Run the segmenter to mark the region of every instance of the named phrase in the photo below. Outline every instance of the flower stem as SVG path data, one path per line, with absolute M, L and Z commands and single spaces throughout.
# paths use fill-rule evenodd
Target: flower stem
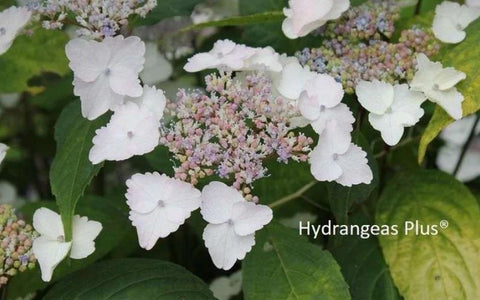
M 312 181 L 301 188 L 295 192 L 277 200 L 269 205 L 270 208 L 274 208 L 296 199 L 300 197 L 317 183 L 317 181 Z
M 477 114 L 476 119 L 471 130 L 467 140 L 462 149 L 461 153 L 454 170 L 453 175 L 454 176 L 456 176 L 462 164 L 463 160 L 470 145 L 475 135 L 476 128 L 480 121 L 480 114 Z

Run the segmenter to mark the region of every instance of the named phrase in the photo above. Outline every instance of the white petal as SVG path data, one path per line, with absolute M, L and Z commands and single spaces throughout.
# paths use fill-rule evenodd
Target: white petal
M 25 26 L 29 21 L 31 17 L 31 12 L 27 8 L 23 7 L 18 7 L 13 6 L 0 12 L 0 26 L 3 30 L 3 32 L 0 36 L 0 55 L 4 54 L 11 46 L 14 40 L 18 34 Z
M 338 165 L 340 165 L 343 171 L 342 175 L 335 181 L 342 185 L 346 186 L 350 186 L 359 184 L 363 183 L 370 184 L 373 179 L 373 174 L 368 164 L 368 161 L 366 157 L 366 153 L 359 147 L 351 143 L 351 146 L 347 152 L 343 155 L 340 155 L 337 160 Z
M 307 81 L 298 101 L 298 107 L 303 116 L 308 119 L 313 120 L 317 119 L 319 116 L 321 111 L 327 108 L 332 108 L 338 105 L 343 98 L 344 94 L 343 88 L 341 84 L 335 81 L 333 77 L 323 74 L 317 74 L 311 79 Z
M 319 181 L 332 181 L 337 179 L 341 176 L 343 172 L 341 168 L 334 159 L 334 156 L 330 150 L 325 146 L 326 144 L 319 143 L 309 155 L 309 162 L 311 166 L 311 172 L 315 179 Z
M 157 89 L 153 86 L 153 87 L 147 86 L 149 85 L 144 85 L 143 89 L 143 93 L 141 97 L 133 98 L 127 98 L 126 101 L 131 101 L 135 103 L 139 106 L 145 105 L 150 111 L 154 113 L 158 120 L 162 119 L 164 110 L 166 105 L 166 98 L 163 90 Z
M 356 121 L 352 113 L 346 104 L 341 103 L 336 106 L 330 109 L 326 109 L 321 113 L 319 115 L 318 119 L 311 123 L 312 127 L 318 135 L 322 135 L 326 127 L 328 122 L 334 121 L 337 128 L 336 129 L 339 133 L 338 138 L 344 139 L 348 139 L 348 138 L 353 130 L 352 124 Z M 347 142 L 350 143 L 350 141 Z
M 94 241 L 101 231 L 103 227 L 101 223 L 96 221 L 89 221 L 87 217 L 81 217 L 77 215 L 73 216 L 72 230 L 72 246 L 70 254 L 70 257 L 74 259 L 82 259 L 87 257 L 95 251 L 95 243 Z
M 424 92 L 430 90 L 434 84 L 432 79 L 434 78 L 442 71 L 443 67 L 441 63 L 437 62 L 431 62 L 425 54 L 419 53 L 417 56 L 417 71 L 414 76 L 410 84 L 411 88 L 416 91 L 420 91 Z
M 264 48 L 255 48 L 255 54 L 246 60 L 244 67 L 241 69 L 247 71 L 253 71 L 258 70 L 263 71 L 280 72 L 283 67 L 280 61 L 280 55 L 271 47 L 269 46 Z
M 33 218 L 33 226 L 37 232 L 46 237 L 50 239 L 55 240 L 59 239 L 60 237 L 64 237 L 64 229 L 63 224 L 61 218 L 59 214 L 47 208 L 40 208 L 35 211 Z
M 233 226 L 227 223 L 222 224 L 208 224 L 203 233 L 203 238 L 212 260 L 217 268 L 227 270 L 231 269 L 237 260 L 242 260 L 251 249 L 255 242 L 254 234 L 244 236 L 240 236 L 235 233 Z
M 137 174 L 133 175 L 126 183 L 128 188 L 126 193 L 127 203 L 131 210 L 141 213 L 149 213 L 160 204 L 165 205 L 171 205 L 180 207 L 186 211 L 185 216 L 200 206 L 201 197 L 201 193 L 190 184 L 177 179 L 169 178 L 167 175 L 156 173 Z
M 273 216 L 273 212 L 268 206 L 256 204 L 251 202 L 238 202 L 234 204 L 233 209 L 232 219 L 234 227 L 235 233 L 239 235 L 244 236 L 252 234 L 256 231 L 262 228 L 266 225 L 272 220 Z
M 335 120 L 329 120 L 326 124 L 325 128 L 321 135 L 319 140 L 319 144 L 320 144 L 333 154 L 341 154 L 345 153 L 350 146 L 351 138 L 350 131 L 351 133 L 351 126 L 346 128 L 345 124 L 339 122 Z
M 440 16 L 437 15 L 434 20 L 432 27 L 433 32 L 436 38 L 445 43 L 451 43 L 455 44 L 460 42 L 464 40 L 466 36 L 466 34 L 464 30 L 458 27 L 456 21 L 450 17 Z
M 74 72 L 75 76 L 85 82 L 91 82 L 95 80 L 108 69 L 108 62 L 111 56 L 111 49 L 105 44 L 94 41 L 89 41 L 79 38 L 77 38 L 70 41 L 66 46 L 66 55 L 70 61 L 69 66 Z
M 316 73 L 311 72 L 306 68 L 302 67 L 298 61 L 292 61 L 284 66 L 283 70 L 278 76 L 274 78 L 274 85 L 280 94 L 288 99 L 297 100 L 300 96 L 307 81 L 315 76 Z
M 370 112 L 379 115 L 384 114 L 393 102 L 394 98 L 394 89 L 392 85 L 387 83 L 376 80 L 372 82 L 364 81 L 360 81 L 356 88 L 356 93 L 358 97 L 358 100 L 362 106 Z
M 397 120 L 392 113 L 387 113 L 383 115 L 376 115 L 370 112 L 369 117 L 369 121 L 373 128 L 381 132 L 382 139 L 384 140 L 387 145 L 393 146 L 397 144 L 400 140 L 404 132 L 404 127 L 401 123 L 397 122 Z
M 46 282 L 50 281 L 54 270 L 58 265 L 67 255 L 69 251 L 71 246 L 71 242 L 60 242 L 56 240 L 52 240 L 45 236 L 40 236 L 33 241 L 32 251 L 36 258 L 40 267 L 42 275 L 42 280 Z
M 193 73 L 194 72 L 198 72 L 202 70 L 213 68 L 215 68 L 217 61 L 216 57 L 213 55 L 209 53 L 199 53 L 192 56 L 194 57 L 189 58 L 187 63 L 184 67 L 185 71 Z
M 284 13 L 287 18 L 284 21 L 282 25 L 282 30 L 287 37 L 293 39 L 305 36 L 312 31 L 326 23 L 329 19 L 329 15 L 331 12 L 333 18 L 336 16 L 341 8 L 341 5 L 334 10 L 333 9 L 335 0 L 289 0 L 289 8 L 285 8 Z
M 103 42 L 106 45 L 110 48 L 112 53 L 111 58 L 109 62 L 109 66 L 111 69 L 120 68 L 130 69 L 137 74 L 142 71 L 145 61 L 145 44 L 140 38 L 135 36 L 131 36 L 126 38 L 120 35 L 113 37 L 106 37 Z
M 438 85 L 439 89 L 443 91 L 447 90 L 453 87 L 458 83 L 466 78 L 466 74 L 460 71 L 458 71 L 453 68 L 444 68 L 443 70 L 436 75 L 434 79 L 434 83 Z
M 432 90 L 427 93 L 428 98 L 433 102 L 438 104 L 453 118 L 457 120 L 461 119 L 463 114 L 462 111 L 462 103 L 464 99 L 463 95 L 455 88 L 450 89 L 445 91 L 438 91 Z
M 109 81 L 111 88 L 116 94 L 129 96 L 132 97 L 140 97 L 143 92 L 142 86 L 140 85 L 140 81 L 138 77 L 138 73 L 136 71 L 126 67 L 122 65 L 118 65 L 110 68 L 110 73 L 107 77 Z
M 116 110 L 107 126 L 101 128 L 96 131 L 96 135 L 93 139 L 94 146 L 90 149 L 89 158 L 93 164 L 97 164 L 105 160 L 112 160 L 117 161 L 127 159 L 135 155 L 140 155 L 151 152 L 157 145 L 160 137 L 159 126 L 159 122 L 154 114 L 150 112 L 144 107 L 139 108 L 136 104 L 129 102 L 120 107 Z
M 73 84 L 74 86 L 74 94 L 79 97 L 80 95 L 82 115 L 89 120 L 94 120 L 109 110 L 112 110 L 123 103 L 124 97 L 113 92 L 109 86 L 107 78 L 102 75 L 97 80 L 90 83 L 85 82 L 78 78 L 74 78 Z
M 190 212 L 187 212 L 180 207 L 170 206 L 162 207 L 158 206 L 153 211 L 144 214 L 133 211 L 130 211 L 130 215 L 129 219 L 132 221 L 132 225 L 136 227 L 139 243 L 142 248 L 149 250 L 153 248 L 159 238 L 165 238 L 171 233 L 176 231 L 184 222 L 186 218 L 190 216 Z
M 204 219 L 208 222 L 214 224 L 218 224 L 226 222 L 231 219 L 234 212 L 233 209 L 233 205 L 238 202 L 244 202 L 244 199 L 239 191 L 220 182 L 211 182 L 203 188 L 201 198 L 202 198 L 201 209 L 200 211 Z
M 399 123 L 406 126 L 412 126 L 416 124 L 424 114 L 424 111 L 421 107 L 422 104 L 427 98 L 424 93 L 410 90 L 407 84 L 400 85 L 395 85 L 394 88 L 395 93 L 394 100 L 391 106 L 391 110 L 399 116 L 402 114 L 408 115 L 404 119 L 400 119 Z
M 151 85 L 167 80 L 171 76 L 173 72 L 173 68 L 171 64 L 159 50 L 155 43 L 150 42 L 146 44 L 145 66 L 140 76 L 144 84 Z
M 337 0 L 333 1 L 333 5 L 332 8 L 326 17 L 330 20 L 338 19 L 342 14 L 350 8 L 350 1 L 348 0 Z

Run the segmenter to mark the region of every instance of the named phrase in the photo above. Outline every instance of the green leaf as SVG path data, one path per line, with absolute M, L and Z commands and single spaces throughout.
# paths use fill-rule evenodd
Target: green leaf
M 100 117 L 93 121 L 90 121 L 82 117 L 80 110 L 80 101 L 75 101 L 66 107 L 58 119 L 55 129 L 55 138 L 57 142 L 57 152 L 52 164 L 50 172 L 50 184 L 62 217 L 66 238 L 69 241 L 71 237 L 71 222 L 77 201 L 83 194 L 90 182 L 102 167 L 102 164 L 92 165 L 88 158 L 89 151 L 92 146 L 92 139 L 95 134 L 95 130 L 105 124 L 107 119 L 106 115 Z
M 297 232 L 278 224 L 273 223 L 256 234 L 256 244 L 243 263 L 243 287 L 245 298 L 249 300 L 278 299 L 328 299 L 335 300 L 350 299 L 348 287 L 343 278 L 338 265 L 328 251 L 324 251 L 318 246 L 311 244 L 304 238 L 299 236 Z
M 480 88 L 480 56 L 479 52 L 475 50 L 480 43 L 480 21 L 478 20 L 467 28 L 467 38 L 458 45 L 446 46 L 442 47 L 442 54 L 439 59 L 445 67 L 452 67 L 467 74 L 467 78 L 457 85 L 458 90 L 462 93 L 465 98 L 463 105 L 463 115 L 466 116 L 474 113 L 480 110 L 480 98 L 479 94 Z M 428 125 L 420 141 L 418 161 L 422 162 L 425 156 L 428 145 L 435 139 L 442 130 L 454 121 L 443 109 L 437 106 L 433 116 Z
M 369 162 L 369 165 L 372 170 L 374 177 L 371 184 L 365 184 L 355 185 L 351 187 L 346 187 L 334 182 L 327 185 L 329 198 L 330 207 L 338 223 L 343 224 L 348 224 L 348 214 L 350 209 L 354 203 L 359 204 L 367 200 L 378 185 L 379 181 L 378 166 L 375 158 L 373 155 L 368 142 L 360 131 L 353 134 L 352 142 L 361 147 L 365 151 L 367 152 L 367 158 Z
M 438 171 L 423 170 L 410 174 L 403 174 L 392 180 L 386 187 L 379 201 L 377 209 L 376 223 L 380 225 L 398 226 L 398 235 L 380 236 L 380 241 L 386 261 L 390 268 L 394 281 L 400 292 L 407 300 L 426 299 L 454 299 L 473 300 L 480 299 L 480 214 L 480 210 L 475 198 L 466 187 L 451 176 Z M 419 222 L 423 227 L 418 226 L 418 234 L 411 230 L 405 235 L 406 221 Z M 430 235 L 426 235 L 428 225 L 436 227 L 438 234 L 434 235 L 434 230 L 430 227 Z M 447 228 L 443 229 L 439 226 L 442 220 L 446 220 L 449 224 Z
M 274 11 L 270 12 L 265 12 L 251 15 L 243 16 L 236 16 L 220 20 L 207 22 L 202 23 L 189 26 L 181 30 L 184 32 L 191 30 L 213 27 L 239 26 L 244 25 L 250 25 L 275 21 L 279 21 L 284 19 L 284 14 L 280 11 Z
M 400 300 L 401 298 L 394 284 L 381 252 L 377 238 L 371 236 L 363 239 L 358 236 L 350 236 L 334 235 L 329 241 L 328 248 L 339 264 L 346 281 L 349 285 L 353 300 Z M 360 213 L 355 213 L 351 218 L 351 223 L 360 225 L 370 224 L 366 216 Z
M 14 93 L 24 91 L 28 89 L 27 83 L 29 79 L 44 72 L 51 72 L 63 75 L 69 73 L 68 61 L 66 57 L 64 48 L 69 39 L 66 33 L 59 31 L 49 31 L 38 28 L 31 37 L 25 35 L 17 37 L 12 46 L 5 54 L 0 56 L 0 89 L 0 93 Z
M 87 258 L 80 260 L 73 260 L 67 259 L 60 264 L 55 270 L 53 275 L 52 282 L 57 281 L 68 274 L 81 269 L 91 264 L 100 259 L 112 251 L 123 239 L 126 233 L 125 227 L 130 225 L 127 214 L 117 208 L 112 200 L 104 198 L 92 196 L 83 197 L 77 208 L 76 214 L 83 216 L 87 216 L 90 220 L 100 221 L 104 227 L 95 241 L 95 252 Z M 18 274 L 9 281 L 8 295 L 10 299 L 16 299 L 19 297 L 24 297 L 28 294 L 47 287 L 49 283 L 42 282 L 38 266 L 36 269 L 23 273 Z M 47 207 L 57 212 L 58 209 L 53 201 L 42 201 L 27 204 L 20 209 L 19 213 L 30 225 L 35 210 L 41 207 Z
M 151 12 L 147 14 L 146 18 L 140 18 L 136 19 L 134 23 L 137 25 L 153 25 L 167 18 L 178 16 L 189 16 L 192 12 L 195 6 L 204 0 L 180 0 L 182 1 L 174 0 L 159 0 L 157 5 Z
M 310 172 L 310 166 L 306 163 L 301 163 L 290 161 L 286 164 L 279 163 L 275 160 L 271 160 L 266 163 L 266 166 L 269 171 L 269 176 L 261 179 L 254 182 L 253 194 L 259 196 L 260 200 L 263 204 L 268 204 L 283 197 L 296 192 L 306 185 L 315 180 Z M 291 179 L 295 177 L 295 181 Z
M 159 260 L 143 259 L 118 259 L 100 263 L 73 274 L 56 285 L 52 289 L 43 299 L 79 299 L 160 299 L 164 300 L 171 299 L 215 299 L 207 285 L 198 278 L 180 266 Z

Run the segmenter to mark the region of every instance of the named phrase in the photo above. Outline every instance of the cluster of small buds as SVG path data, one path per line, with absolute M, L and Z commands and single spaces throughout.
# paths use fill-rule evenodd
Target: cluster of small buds
M 388 1 L 374 0 L 350 9 L 347 11 L 338 19 L 317 30 L 316 33 L 326 37 L 333 38 L 341 36 L 352 41 L 358 40 L 381 39 L 383 37 L 391 38 L 395 30 L 395 21 L 400 18 L 399 12 L 400 8 L 395 1 Z
M 362 80 L 371 81 L 375 79 L 394 84 L 411 80 L 413 77 L 416 63 L 415 58 L 417 53 L 423 53 L 428 56 L 437 54 L 441 46 L 436 40 L 431 32 L 415 27 L 401 32 L 401 37 L 397 43 L 385 41 L 385 38 L 391 38 L 395 30 L 394 22 L 398 19 L 398 6 L 393 1 L 373 1 L 350 9 L 338 20 L 325 26 L 320 32 L 328 38 L 323 41 L 322 47 L 311 49 L 307 48 L 295 54 L 302 65 L 308 65 L 312 71 L 329 74 L 342 84 L 347 93 L 353 93 L 357 84 Z
M 290 160 L 299 161 L 307 161 L 313 139 L 301 134 L 292 133 L 289 120 L 298 113 L 290 102 L 273 94 L 271 80 L 260 73 L 232 78 L 232 73 L 222 73 L 218 75 L 210 75 L 206 77 L 206 90 L 209 96 L 197 91 L 188 93 L 184 90 L 180 90 L 177 95 L 177 101 L 169 103 L 167 110 L 175 120 L 165 128 L 160 143 L 168 147 L 180 164 L 175 169 L 175 177 L 196 185 L 201 178 L 212 175 L 234 181 L 233 186 L 244 193 L 251 201 L 258 201 L 251 193 L 249 186 L 256 180 L 266 176 L 268 171 L 263 164 L 264 160 L 276 157 L 279 162 L 286 163 Z
M 16 275 L 18 272 L 22 272 L 28 269 L 34 269 L 36 260 L 32 252 L 32 246 L 33 240 L 37 235 L 31 225 L 27 224 L 22 220 L 17 219 L 11 206 L 7 205 L 0 205 L 0 241 L 1 245 L 0 249 L 0 253 L 2 257 L 0 261 L 0 287 L 7 283 L 9 278 Z
M 49 29 L 61 29 L 65 23 L 73 23 L 81 27 L 77 32 L 77 35 L 97 39 L 115 35 L 124 26 L 128 25 L 128 18 L 132 15 L 138 15 L 144 18 L 157 4 L 157 0 L 77 0 L 73 1 L 67 0 L 27 0 L 26 6 L 28 7 L 38 15 L 47 19 L 42 23 L 44 28 Z M 66 20 L 71 15 L 75 16 L 73 20 Z

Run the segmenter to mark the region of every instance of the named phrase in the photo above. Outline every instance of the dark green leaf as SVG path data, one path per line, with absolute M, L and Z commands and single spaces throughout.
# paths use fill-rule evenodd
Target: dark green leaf
M 171 263 L 158 260 L 142 259 L 120 259 L 108 261 L 91 266 L 84 270 L 77 272 L 66 278 L 55 286 L 43 299 L 49 300 L 74 299 L 102 300 L 107 299 L 170 299 L 174 300 L 181 299 L 215 299 L 207 285 L 198 278 L 180 266 Z
M 363 238 L 357 236 L 348 236 L 334 235 L 329 241 L 328 248 L 340 265 L 342 273 L 350 287 L 350 291 L 354 300 L 399 300 L 401 299 L 396 288 L 393 283 L 389 270 L 383 258 L 377 237 L 371 236 Z M 360 225 L 371 224 L 362 213 L 356 213 L 350 217 L 351 223 Z
M 64 225 L 66 238 L 70 240 L 71 234 L 71 222 L 77 201 L 83 194 L 90 182 L 102 167 L 102 164 L 94 165 L 89 161 L 88 156 L 96 130 L 106 123 L 107 116 L 102 116 L 94 121 L 90 121 L 82 117 L 80 110 L 80 101 L 75 101 L 66 107 L 60 116 L 55 129 L 55 138 L 57 142 L 57 152 L 52 164 L 50 172 L 50 179 L 51 187 L 61 214 Z

